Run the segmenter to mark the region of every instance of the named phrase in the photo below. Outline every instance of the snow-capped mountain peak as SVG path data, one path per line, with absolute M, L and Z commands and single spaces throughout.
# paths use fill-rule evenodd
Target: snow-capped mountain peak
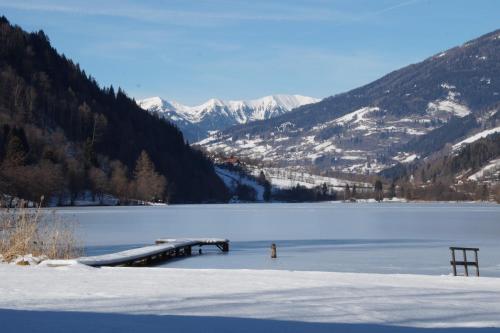
M 299 95 L 271 95 L 258 99 L 247 101 L 247 105 L 255 107 L 264 106 L 262 107 L 271 106 L 279 106 L 284 108 L 288 110 L 291 110 L 300 106 L 317 102 L 320 100 L 315 98 Z
M 165 100 L 159 97 L 152 97 L 137 101 L 138 105 L 142 108 L 151 112 L 156 113 L 174 123 L 180 128 L 189 139 L 194 139 L 198 140 L 206 137 L 208 131 L 221 130 L 233 125 L 247 123 L 251 121 L 268 119 L 283 114 L 303 105 L 317 102 L 321 100 L 315 98 L 299 95 L 281 95 L 272 95 L 252 100 L 236 100 L 224 101 L 219 99 L 213 98 L 197 106 L 187 106 L 177 102 Z
M 206 102 L 202 104 L 202 106 L 207 107 L 215 107 L 220 106 L 218 107 L 225 106 L 225 104 L 222 100 L 214 98 L 213 98 L 211 99 L 210 99 Z
M 141 108 L 149 110 L 156 109 L 154 110 L 159 110 L 164 108 L 164 103 L 167 102 L 157 96 L 153 97 L 147 98 L 146 99 L 140 100 L 137 102 Z

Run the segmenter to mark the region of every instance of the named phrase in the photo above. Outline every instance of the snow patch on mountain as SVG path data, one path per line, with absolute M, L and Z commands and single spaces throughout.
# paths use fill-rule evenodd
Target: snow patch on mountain
M 367 114 L 374 111 L 378 111 L 380 109 L 377 107 L 364 107 L 360 109 L 347 114 L 341 117 L 336 119 L 335 122 L 341 125 L 344 125 L 348 123 L 353 123 L 353 124 L 362 122 Z
M 345 126 L 349 125 L 358 124 L 358 126 L 354 129 L 358 129 L 362 130 L 368 128 L 366 122 L 370 122 L 368 118 L 369 113 L 381 110 L 377 107 L 372 107 L 366 106 L 368 107 L 363 107 L 359 109 L 327 122 L 313 127 L 312 130 L 315 131 L 319 131 L 326 128 L 337 125 L 338 126 Z
M 464 117 L 471 113 L 471 112 L 467 106 L 459 102 L 460 93 L 456 91 L 456 86 L 452 85 L 445 82 L 441 83 L 440 87 L 448 91 L 447 97 L 441 100 L 437 100 L 428 103 L 427 112 L 433 115 L 437 115 L 442 112 L 449 113 L 459 117 Z
M 500 174 L 500 158 L 498 158 L 491 161 L 486 165 L 483 167 L 478 171 L 468 177 L 469 180 L 477 181 L 479 180 L 483 180 L 486 178 L 493 178 L 497 179 Z
M 455 115 L 459 117 L 464 117 L 470 114 L 470 110 L 466 106 L 449 99 L 444 100 L 439 100 L 434 102 L 430 102 L 428 105 L 427 111 L 432 114 L 436 113 L 440 111 L 447 112 Z
M 410 163 L 412 162 L 419 157 L 418 155 L 405 152 L 399 152 L 393 159 L 401 163 Z
M 500 133 L 500 126 L 494 128 L 485 130 L 475 134 L 453 145 L 453 150 L 457 150 L 463 146 L 464 145 L 472 143 L 480 139 L 496 133 Z

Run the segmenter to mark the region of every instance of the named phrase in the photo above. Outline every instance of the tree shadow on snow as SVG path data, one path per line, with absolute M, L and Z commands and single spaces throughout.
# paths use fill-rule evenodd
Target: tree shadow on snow
M 20 333 L 28 332 L 33 333 L 50 333 L 67 332 L 71 333 L 102 332 L 154 332 L 158 331 L 172 333 L 180 332 L 185 333 L 246 333 L 263 332 L 294 333 L 305 332 L 309 333 L 336 332 L 359 333 L 363 332 L 416 333 L 438 332 L 442 333 L 467 332 L 479 332 L 483 333 L 500 332 L 500 328 L 441 328 L 431 329 L 371 324 L 313 323 L 306 322 L 240 318 L 218 317 L 163 315 L 134 315 L 107 313 L 40 311 L 13 310 L 0 309 L 0 332 L 5 333 L 13 332 Z

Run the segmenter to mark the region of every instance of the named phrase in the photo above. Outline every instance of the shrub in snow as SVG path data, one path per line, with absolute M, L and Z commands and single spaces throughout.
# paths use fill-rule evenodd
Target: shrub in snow
M 28 209 L 23 203 L 17 208 L 9 209 L 0 213 L 0 254 L 4 261 L 18 263 L 25 262 L 36 264 L 47 258 L 56 259 L 66 259 L 78 256 L 80 248 L 74 234 L 74 224 L 60 219 L 53 214 L 48 214 L 39 208 L 33 209 Z

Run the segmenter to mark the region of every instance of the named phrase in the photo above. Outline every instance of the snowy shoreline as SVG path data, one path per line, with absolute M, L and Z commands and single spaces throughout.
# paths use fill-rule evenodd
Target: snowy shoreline
M 56 268 L 42 267 L 20 267 L 13 265 L 0 264 L 0 310 L 0 321 L 7 324 L 7 331 L 26 332 L 67 331 L 74 326 L 77 332 L 89 331 L 89 320 L 97 320 L 100 324 L 91 331 L 106 332 L 119 327 L 120 332 L 132 332 L 141 328 L 171 328 L 170 332 L 194 332 L 205 324 L 203 331 L 252 332 L 262 330 L 296 332 L 365 331 L 399 332 L 404 326 L 417 329 L 430 328 L 463 327 L 472 332 L 487 327 L 500 328 L 500 279 L 496 278 L 350 273 L 299 271 L 209 269 L 133 268 L 92 268 L 80 265 Z M 60 319 L 65 323 L 63 328 L 56 324 Z M 11 320 L 20 316 L 22 323 Z M 117 322 L 112 316 L 121 317 Z M 149 319 L 140 321 L 145 316 Z
M 145 205 L 117 205 L 113 206 L 99 205 L 75 206 L 62 206 L 44 207 L 42 208 L 51 210 L 58 209 L 69 209 L 76 208 L 74 209 L 87 208 L 99 208 L 122 207 L 126 208 L 135 207 L 169 207 L 178 206 L 201 205 L 207 205 L 211 206 L 218 205 L 235 205 L 246 204 L 250 205 L 261 204 L 334 204 L 468 204 L 491 205 L 495 206 L 500 204 L 494 201 L 438 201 L 412 200 L 408 200 L 399 198 L 391 199 L 385 198 L 383 201 L 379 202 L 374 199 L 358 199 L 355 201 L 346 201 L 342 200 L 330 201 L 304 202 L 295 202 L 273 201 L 268 202 L 260 201 L 232 201 L 225 203 L 201 203 L 197 204 L 189 203 L 185 203 L 165 204 L 161 203 L 155 204 L 153 203 Z

